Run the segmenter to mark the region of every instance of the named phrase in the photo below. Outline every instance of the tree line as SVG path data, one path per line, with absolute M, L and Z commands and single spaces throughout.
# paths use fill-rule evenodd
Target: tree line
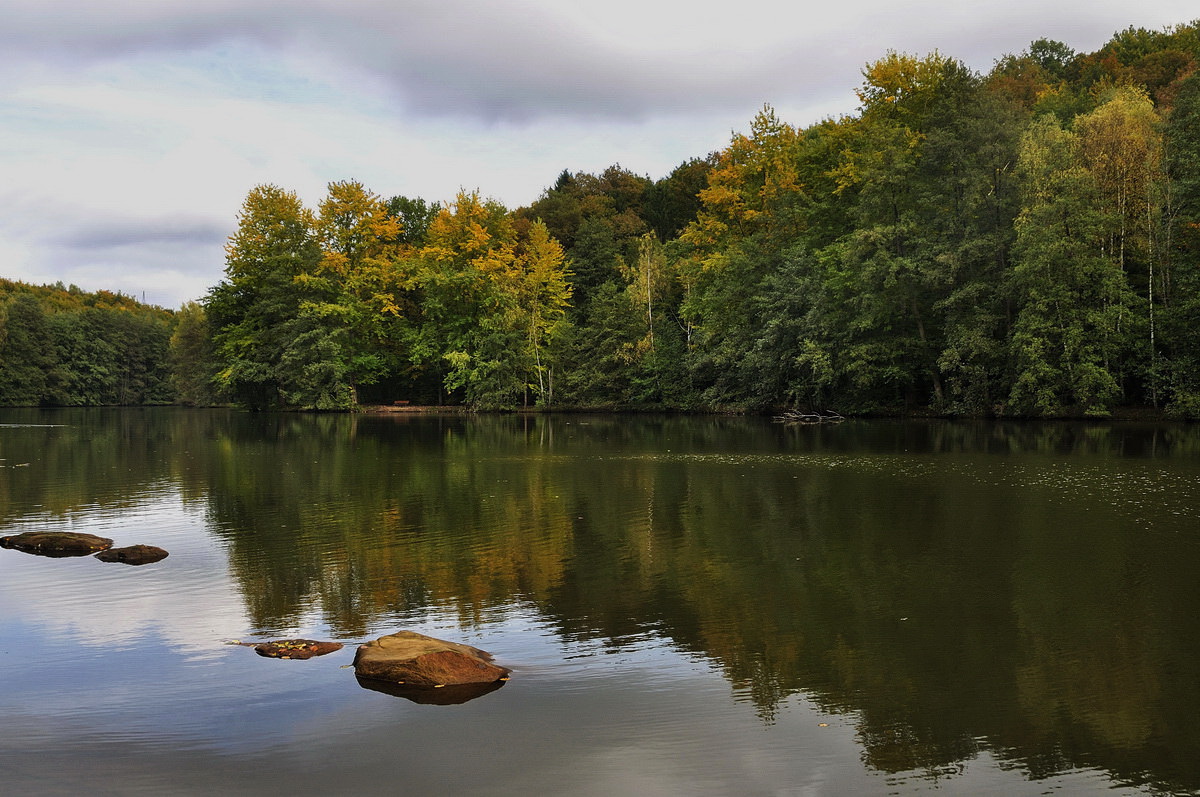
M 863 413 L 927 412 L 984 416 L 1104 416 L 1121 406 L 1153 407 L 1180 417 L 1200 417 L 1200 350 L 1192 338 L 1200 310 L 1200 22 L 1157 31 L 1129 28 L 1089 55 L 1041 39 L 980 75 L 949 56 L 890 53 L 864 68 L 857 113 L 796 128 L 765 108 L 720 151 L 689 160 L 656 181 L 614 165 L 599 174 L 565 171 L 532 205 L 512 210 L 471 192 L 444 206 L 401 196 L 385 200 L 355 180 L 333 183 L 315 211 L 278 186 L 257 186 L 247 197 L 227 249 L 226 277 L 201 301 L 173 315 L 174 394 L 185 403 L 235 402 L 253 408 L 339 409 L 397 401 L 462 404 L 480 408 L 565 407 L 765 410 L 786 405 Z
M 173 312 L 140 303 L 129 297 L 105 291 L 86 292 L 73 285 L 34 286 L 0 278 L 0 406 L 71 406 L 168 404 L 176 398 L 171 375 L 171 337 L 174 324 Z

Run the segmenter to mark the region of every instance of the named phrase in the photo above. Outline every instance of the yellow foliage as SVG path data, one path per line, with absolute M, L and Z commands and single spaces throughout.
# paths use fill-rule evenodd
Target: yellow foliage
M 777 118 L 773 110 L 767 105 L 752 121 L 750 135 L 734 134 L 729 146 L 718 155 L 718 163 L 710 174 L 708 184 L 699 194 L 703 207 L 696 220 L 685 229 L 681 237 L 685 242 L 702 249 L 714 247 L 731 234 L 741 237 L 777 219 L 776 211 L 780 201 L 804 193 L 797 160 L 801 132 Z
M 910 54 L 891 51 L 884 57 L 866 66 L 863 72 L 864 83 L 856 92 L 861 103 L 864 116 L 880 110 L 880 106 L 892 108 L 907 105 L 917 105 L 912 110 L 923 113 L 934 96 L 941 82 L 943 71 L 949 60 L 936 51 L 923 58 L 919 58 Z

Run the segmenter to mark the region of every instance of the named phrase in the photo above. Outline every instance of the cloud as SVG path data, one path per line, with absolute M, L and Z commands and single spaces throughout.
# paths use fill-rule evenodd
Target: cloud
M 51 231 L 43 230 L 36 260 L 38 272 L 57 274 L 63 282 L 77 284 L 90 288 L 101 287 L 169 308 L 179 307 L 184 301 L 200 297 L 219 280 L 224 246 L 233 224 L 232 218 L 219 222 L 204 218 L 182 216 L 110 217 L 82 214 L 80 222 Z M 43 280 L 32 278 L 25 281 L 38 282 Z
M 17 53 L 54 63 L 76 64 L 125 57 L 135 53 L 195 50 L 233 42 L 252 42 L 331 74 L 345 70 L 345 81 L 367 80 L 417 114 L 466 116 L 492 121 L 557 116 L 630 116 L 693 106 L 703 81 L 709 102 L 734 99 L 752 72 L 744 58 L 715 69 L 697 69 L 694 52 L 683 57 L 671 48 L 631 51 L 601 31 L 570 22 L 549 5 L 518 3 L 503 5 L 487 2 L 411 2 L 399 5 L 370 2 L 207 3 L 202 6 L 168 1 L 153 4 L 72 2 L 21 4 L 0 32 L 0 44 L 11 58 Z
M 180 1 L 95 3 L 88 0 L 22 2 L 6 14 L 0 45 L 7 54 L 68 63 L 128 57 L 131 53 L 200 50 L 222 44 L 253 42 L 332 78 L 382 91 L 410 113 L 498 121 L 527 121 L 542 118 L 638 118 L 744 108 L 748 99 L 820 103 L 853 90 L 861 65 L 893 48 L 920 53 L 937 48 L 978 68 L 1040 36 L 1100 40 L 1126 24 L 1159 25 L 1188 21 L 1190 3 L 1162 0 L 1131 15 L 1127 3 L 1105 0 L 1090 3 L 1085 14 L 1073 4 L 962 2 L 893 3 L 880 0 L 852 0 L 830 7 L 748 0 L 739 3 L 611 0 L 603 5 L 473 0 L 410 0 L 406 2 L 306 0 L 249 3 L 218 0 L 201 4 Z
M 95 220 L 89 220 L 82 226 L 67 230 L 45 243 L 72 249 L 102 250 L 145 246 L 209 246 L 223 244 L 228 234 L 226 225 L 213 223 L 207 220 L 168 216 L 161 219 L 135 220 L 124 220 L 102 224 Z
M 256 184 L 273 183 L 298 192 L 305 203 L 315 208 L 330 181 L 356 178 L 384 197 L 401 194 L 448 202 L 459 189 L 478 190 L 513 207 L 532 201 L 563 169 L 598 171 L 616 161 L 638 172 L 662 175 L 683 159 L 724 145 L 732 126 L 721 116 L 681 125 L 665 117 L 634 126 L 543 118 L 520 124 L 480 124 L 444 117 L 417 117 L 393 111 L 369 92 L 338 91 L 336 85 L 294 70 L 257 45 L 230 45 L 199 52 L 95 61 L 63 74 L 43 73 L 0 92 L 0 136 L 15 145 L 0 152 L 0 209 L 0 268 L 6 277 L 38 284 L 57 281 L 123 292 L 170 308 L 201 296 L 222 277 L 224 242 L 236 225 L 236 214 L 247 191 Z

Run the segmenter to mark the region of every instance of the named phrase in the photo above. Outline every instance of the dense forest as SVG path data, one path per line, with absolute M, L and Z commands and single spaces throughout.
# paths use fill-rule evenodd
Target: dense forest
M 597 175 L 566 171 L 530 206 L 514 210 L 470 192 L 446 206 L 406 197 L 382 198 L 357 181 L 334 182 L 315 211 L 285 189 L 265 184 L 249 192 L 227 248 L 226 276 L 202 301 L 170 314 L 106 295 L 0 284 L 0 404 L 134 403 L 173 400 L 190 404 L 232 402 L 255 409 L 341 409 L 398 401 L 491 408 L 556 407 L 764 410 L 792 406 L 856 413 L 932 413 L 983 416 L 1106 416 L 1119 407 L 1153 408 L 1177 417 L 1200 418 L 1200 413 L 1200 161 L 1200 21 L 1160 31 L 1127 28 L 1094 53 L 1078 54 L 1060 42 L 1039 40 L 980 75 L 949 56 L 890 53 L 865 67 L 856 114 L 795 128 L 766 107 L 721 151 L 687 161 L 657 181 L 614 166 Z
M 0 406 L 77 406 L 169 403 L 175 398 L 171 375 L 171 335 L 176 322 L 174 313 L 105 291 L 90 293 L 73 286 L 58 285 L 41 287 L 0 279 Z

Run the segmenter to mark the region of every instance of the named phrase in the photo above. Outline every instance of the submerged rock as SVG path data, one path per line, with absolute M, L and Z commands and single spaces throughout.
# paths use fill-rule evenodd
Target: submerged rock
M 342 643 L 316 641 L 304 639 L 292 639 L 288 640 L 277 640 L 253 645 L 255 651 L 261 656 L 284 659 L 307 659 L 331 653 L 343 648 Z
M 118 562 L 133 565 L 140 565 L 157 562 L 167 557 L 169 553 L 158 546 L 136 545 L 108 549 L 96 554 L 95 558 L 107 562 Z
M 14 549 L 32 554 L 50 557 L 61 557 L 84 556 L 108 549 L 114 544 L 112 539 L 84 533 L 64 532 L 27 532 L 22 534 L 0 537 L 0 547 Z
M 465 684 L 488 684 L 506 679 L 510 669 L 493 664 L 491 654 L 470 646 L 438 639 L 409 631 L 401 631 L 361 645 L 357 650 L 354 662 L 355 672 L 360 679 L 370 679 L 405 685 L 410 688 L 425 689 Z

